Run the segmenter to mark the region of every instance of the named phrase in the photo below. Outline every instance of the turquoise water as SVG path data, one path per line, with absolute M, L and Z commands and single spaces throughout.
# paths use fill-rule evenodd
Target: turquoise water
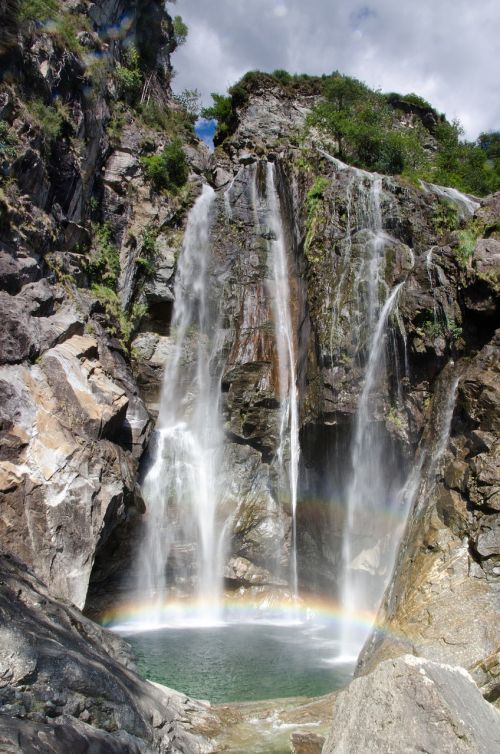
M 353 665 L 337 662 L 338 644 L 331 636 L 330 627 L 303 625 L 235 624 L 206 628 L 170 628 L 132 634 L 126 637 L 133 647 L 140 672 L 149 679 L 176 689 L 196 698 L 206 699 L 213 703 L 240 701 L 251 701 L 294 696 L 316 696 L 330 692 L 347 684 L 352 677 Z

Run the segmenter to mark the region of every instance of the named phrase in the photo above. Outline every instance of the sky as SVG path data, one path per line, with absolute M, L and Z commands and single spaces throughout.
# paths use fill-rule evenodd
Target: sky
M 280 67 L 296 73 L 322 74 L 338 70 L 385 92 L 418 93 L 450 119 L 459 118 L 468 139 L 475 139 L 481 131 L 500 130 L 500 2 L 496 0 L 373 0 L 367 2 L 351 0 L 178 0 L 167 7 L 172 15 L 181 15 L 189 28 L 188 41 L 172 56 L 176 74 L 172 85 L 176 93 L 186 88 L 200 90 L 205 104 L 210 104 L 212 91 L 223 93 L 248 70 L 271 71 Z

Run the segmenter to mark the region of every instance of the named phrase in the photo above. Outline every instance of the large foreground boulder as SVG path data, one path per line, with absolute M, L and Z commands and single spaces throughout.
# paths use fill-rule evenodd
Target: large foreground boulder
M 55 600 L 44 586 L 18 560 L 0 555 L 0 751 L 15 754 L 149 754 L 156 751 L 165 754 L 197 754 L 212 751 L 210 744 L 197 732 L 211 717 L 208 705 L 194 701 L 181 694 L 141 679 L 134 671 L 127 644 L 118 637 L 94 624 L 68 603 Z
M 323 754 L 411 754 L 421 752 L 432 754 L 490 754 L 500 750 L 500 715 L 494 707 L 483 699 L 471 677 L 463 668 L 432 662 L 409 654 L 396 659 L 383 662 L 371 674 L 356 679 L 336 697 L 333 708 L 333 726 L 323 748 Z

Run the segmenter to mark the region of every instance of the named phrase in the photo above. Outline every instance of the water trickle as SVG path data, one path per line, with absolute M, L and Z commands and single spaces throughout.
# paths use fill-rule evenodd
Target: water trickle
M 273 305 L 274 325 L 278 357 L 280 403 L 279 442 L 277 454 L 282 487 L 289 493 L 292 517 L 291 585 L 294 595 L 298 595 L 296 515 L 299 459 L 300 450 L 299 439 L 299 422 L 295 343 L 291 312 L 288 260 L 279 198 L 276 186 L 274 164 L 268 162 L 266 168 L 267 223 L 271 232 L 269 268 L 271 278 L 269 282 L 270 294 Z M 289 462 L 285 463 L 288 452 Z
M 174 343 L 165 367 L 164 385 L 151 464 L 143 483 L 143 492 L 147 508 L 146 530 L 139 557 L 138 589 L 148 592 L 154 605 L 152 621 L 161 624 L 161 606 L 166 598 L 180 588 L 184 591 L 194 591 L 200 597 L 200 609 L 197 618 L 202 622 L 213 622 L 219 619 L 222 585 L 223 529 L 217 521 L 218 505 L 221 494 L 220 466 L 223 441 L 219 405 L 221 373 L 217 358 L 220 346 L 218 309 L 210 298 L 209 272 L 210 258 L 209 233 L 212 207 L 215 195 L 211 187 L 205 186 L 189 216 L 175 284 L 175 302 L 173 320 Z
M 480 206 L 480 203 L 463 193 L 452 187 L 446 187 L 423 181 L 419 181 L 425 192 L 431 193 L 453 205 L 457 209 L 460 219 L 465 220 L 471 217 Z

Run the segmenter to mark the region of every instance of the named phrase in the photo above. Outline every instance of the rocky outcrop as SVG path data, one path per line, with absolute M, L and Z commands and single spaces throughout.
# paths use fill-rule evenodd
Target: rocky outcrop
M 366 672 L 383 659 L 412 649 L 416 654 L 434 660 L 459 663 L 469 670 L 487 698 L 493 701 L 499 697 L 498 672 L 497 624 L 499 595 L 497 574 L 499 553 L 498 520 L 499 474 L 497 441 L 499 408 L 498 335 L 466 364 L 459 381 L 451 435 L 436 483 L 430 483 L 424 478 L 411 513 L 391 586 L 383 602 L 377 621 L 382 629 L 376 631 L 362 653 L 359 672 Z
M 489 754 L 500 746 L 500 715 L 496 709 L 483 699 L 472 679 L 462 668 L 433 662 L 406 655 L 398 659 L 383 662 L 371 674 L 354 680 L 347 689 L 339 693 L 334 702 L 332 728 L 323 748 L 323 754 L 350 754 L 361 750 L 369 754 L 383 751 L 389 754 L 395 754 L 426 751 L 447 754 Z
M 149 419 L 142 405 L 119 378 L 119 368 L 114 369 L 112 378 L 99 359 L 98 343 L 94 336 L 74 335 L 62 343 L 47 350 L 35 364 L 6 365 L 0 368 L 0 383 L 2 387 L 2 428 L 3 450 L 0 465 L 2 510 L 0 518 L 3 546 L 33 565 L 37 573 L 57 595 L 64 597 L 83 608 L 95 553 L 112 528 L 136 509 L 135 480 L 137 461 L 147 437 Z
M 130 341 L 142 323 L 145 337 L 160 339 L 168 330 L 175 260 L 185 215 L 196 191 L 190 183 L 178 197 L 151 191 L 139 155 L 158 152 L 177 135 L 192 142 L 193 163 L 203 163 L 203 151 L 193 135 L 188 136 L 185 112 L 172 100 L 170 55 L 176 45 L 172 22 L 160 1 L 130 3 L 123 0 L 100 3 L 54 3 L 36 11 L 51 16 L 47 25 L 20 14 L 16 3 L 7 4 L 9 40 L 0 46 L 1 64 L 10 67 L 0 86 L 0 107 L 2 120 L 0 210 L 0 361 L 2 400 L 0 430 L 2 434 L 0 528 L 4 548 L 24 558 L 55 593 L 82 607 L 96 556 L 100 571 L 120 572 L 124 561 L 130 562 L 134 527 L 130 521 L 145 508 L 136 483 L 138 467 L 152 424 L 133 374 Z M 140 371 L 161 372 L 161 359 L 143 351 Z M 140 96 L 151 118 L 140 120 Z M 112 564 L 105 553 L 109 546 L 116 557 Z M 152 404 L 153 384 L 144 397 Z
M 135 673 L 127 644 L 118 637 L 100 628 L 68 603 L 56 601 L 42 583 L 15 559 L 2 556 L 0 560 L 2 579 L 0 590 L 0 748 L 12 754 L 34 752 L 57 754 L 97 752 L 104 754 L 148 754 L 159 752 L 199 754 L 213 750 L 208 741 L 195 732 L 212 721 L 207 705 L 193 701 L 179 693 L 142 679 Z

